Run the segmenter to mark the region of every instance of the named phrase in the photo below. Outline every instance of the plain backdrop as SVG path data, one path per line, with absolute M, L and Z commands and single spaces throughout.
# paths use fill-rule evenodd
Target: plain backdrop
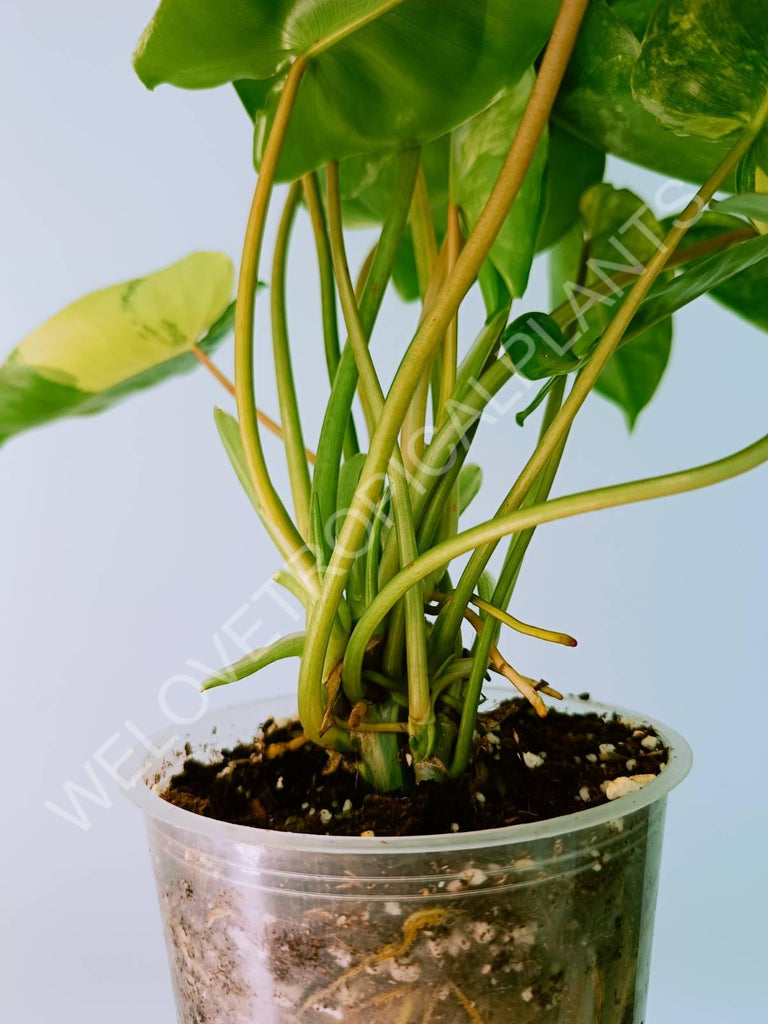
M 131 744 L 130 727 L 147 733 L 165 724 L 159 694 L 180 714 L 192 713 L 195 697 L 175 676 L 191 672 L 188 660 L 217 665 L 216 633 L 233 616 L 252 627 L 255 645 L 295 625 L 266 592 L 253 599 L 278 563 L 219 448 L 210 410 L 229 399 L 202 370 L 127 402 L 96 420 L 69 420 L 15 439 L 0 452 L 0 668 L 3 728 L 0 1017 L 29 1024 L 67 1019 L 83 1024 L 171 1024 L 174 1014 L 141 819 L 109 780 L 102 808 L 86 803 L 91 829 L 79 829 L 43 805 L 67 807 L 66 780 L 88 785 L 86 764 L 102 778 L 96 752 L 113 761 Z M 565 688 L 646 712 L 685 732 L 695 751 L 695 771 L 670 801 L 648 1020 L 652 1024 L 763 1021 L 765 943 L 766 523 L 767 472 L 760 471 L 714 490 L 541 528 L 515 595 L 517 615 L 576 634 L 581 644 L 575 652 L 510 638 L 507 644 L 521 668 Z M 8 349 L 59 307 L 86 291 L 158 268 L 197 248 L 221 248 L 237 258 L 253 181 L 250 128 L 232 92 L 145 91 L 130 69 L 130 50 L 153 8 L 152 0 L 107 4 L 93 0 L 2 2 L 0 205 L 3 231 L 0 252 L 4 346 Z M 630 438 L 618 410 L 597 397 L 589 401 L 572 435 L 557 489 L 561 493 L 694 465 L 739 449 L 765 432 L 766 338 L 706 299 L 677 318 L 673 358 L 661 389 Z M 289 286 L 297 381 L 309 439 L 316 438 L 326 391 L 320 344 L 316 275 L 307 225 L 302 218 L 295 234 Z M 487 489 L 471 511 L 473 521 L 490 515 L 531 443 L 536 424 L 520 431 L 510 414 L 479 433 Z M 372 347 L 391 371 L 413 327 L 414 312 L 389 297 Z M 214 697 L 215 706 L 293 684 L 293 662 Z M 612 161 L 608 178 L 652 197 L 661 179 Z M 262 358 L 257 390 L 267 412 L 277 410 L 268 361 Z M 537 267 L 531 304 L 546 309 L 545 272 Z M 482 316 L 476 299 L 464 316 L 464 337 Z M 269 438 L 266 449 L 282 486 L 279 445 Z M 357 264 L 371 239 L 361 233 L 351 248 Z M 229 369 L 231 346 L 218 358 Z

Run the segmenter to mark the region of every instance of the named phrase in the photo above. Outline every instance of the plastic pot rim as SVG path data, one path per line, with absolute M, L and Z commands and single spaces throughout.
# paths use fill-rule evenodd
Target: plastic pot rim
M 164 825 L 223 841 L 249 846 L 311 854 L 404 854 L 423 853 L 426 847 L 437 854 L 529 843 L 547 837 L 552 838 L 599 826 L 630 815 L 666 797 L 688 774 L 692 765 L 692 752 L 684 738 L 671 728 L 649 716 L 568 695 L 558 708 L 574 712 L 595 712 L 603 716 L 617 715 L 629 724 L 654 728 L 670 752 L 666 767 L 654 780 L 638 791 L 594 807 L 538 822 L 511 825 L 486 830 L 398 837 L 386 836 L 327 836 L 285 832 L 234 824 L 203 816 L 169 803 L 146 781 L 167 765 L 168 755 L 161 758 L 137 750 L 125 763 L 135 781 L 126 790 L 128 798 L 150 818 Z M 206 714 L 184 734 L 181 726 L 169 727 L 149 738 L 155 749 L 162 750 L 173 739 L 182 745 L 189 739 L 208 739 L 213 737 L 213 727 L 237 714 L 243 722 L 254 722 L 254 731 L 270 714 L 268 707 L 287 698 L 278 695 L 220 709 Z

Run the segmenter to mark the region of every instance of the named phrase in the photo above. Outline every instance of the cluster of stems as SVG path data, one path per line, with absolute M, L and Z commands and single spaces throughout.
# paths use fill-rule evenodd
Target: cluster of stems
M 242 446 L 257 509 L 286 566 L 277 576 L 306 608 L 307 629 L 243 660 L 225 679 L 238 678 L 280 657 L 299 655 L 299 714 L 308 739 L 358 756 L 371 783 L 384 791 L 404 785 L 405 764 L 413 764 L 417 780 L 461 774 L 469 762 L 483 682 L 490 669 L 504 676 L 544 715 L 544 694 L 556 692 L 517 673 L 497 647 L 502 625 L 548 641 L 574 645 L 570 636 L 522 623 L 507 611 L 526 551 L 538 525 L 585 512 L 691 490 L 739 474 L 768 458 L 768 438 L 718 462 L 677 473 L 554 499 L 549 497 L 572 423 L 660 272 L 686 257 L 677 248 L 690 224 L 732 171 L 759 131 L 768 111 L 763 109 L 678 219 L 631 287 L 614 317 L 577 374 L 558 376 L 550 386 L 537 444 L 492 519 L 459 533 L 459 476 L 485 407 L 516 372 L 499 343 L 510 313 L 508 302 L 490 316 L 462 361 L 458 356 L 458 315 L 515 200 L 546 125 L 588 1 L 564 0 L 524 115 L 494 187 L 472 230 L 463 238 L 460 212 L 451 201 L 439 245 L 418 148 L 404 149 L 397 158 L 394 186 L 380 236 L 355 283 L 348 262 L 342 219 L 342 169 L 331 163 L 321 175 L 310 173 L 289 187 L 277 234 L 271 273 L 271 324 L 281 426 L 262 417 L 254 393 L 254 302 L 267 214 L 281 152 L 302 77 L 314 55 L 296 59 L 290 68 L 264 151 L 245 238 L 236 305 L 234 385 Z M 294 382 L 287 322 L 286 271 L 292 225 L 302 202 L 311 217 L 319 269 L 325 360 L 332 389 L 315 454 L 306 447 Z M 369 345 L 406 225 L 413 241 L 421 300 L 421 317 L 387 393 L 380 383 Z M 281 434 L 289 470 L 291 509 L 286 506 L 269 477 L 259 423 Z M 510 539 L 496 582 L 486 573 L 490 557 L 503 539 Z M 351 407 L 358 395 L 368 440 L 363 454 Z M 468 553 L 472 556 L 454 584 L 449 574 L 451 561 Z M 464 648 L 461 626 L 468 621 L 475 633 L 470 652 Z M 347 340 L 339 344 L 339 308 Z

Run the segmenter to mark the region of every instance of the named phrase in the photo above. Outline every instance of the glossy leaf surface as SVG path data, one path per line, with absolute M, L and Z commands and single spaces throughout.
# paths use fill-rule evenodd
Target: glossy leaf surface
M 530 380 L 538 380 L 570 372 L 578 367 L 579 360 L 557 322 L 548 315 L 541 312 L 530 312 L 517 318 L 506 328 L 502 337 L 502 345 L 515 367 L 516 372 Z
M 656 118 L 632 92 L 633 71 L 641 51 L 641 40 L 632 28 L 640 30 L 653 5 L 608 4 L 605 0 L 592 0 L 590 5 L 556 104 L 554 119 L 560 126 L 603 150 L 673 177 L 698 182 L 704 181 L 729 148 L 723 140 L 704 139 L 693 135 L 678 135 Z
M 283 181 L 335 159 L 367 152 L 381 152 L 439 137 L 487 106 L 501 89 L 516 84 L 542 48 L 558 10 L 558 0 L 539 0 L 533 4 L 509 4 L 507 0 L 356 0 L 235 0 L 225 5 L 213 0 L 164 0 L 138 44 L 134 62 L 139 75 L 149 87 L 165 82 L 188 88 L 203 88 L 246 79 L 258 81 L 246 89 L 256 124 L 255 156 L 258 164 L 287 68 L 297 56 L 310 56 L 310 65 L 302 82 L 279 171 Z
M 632 86 L 635 96 L 660 122 L 677 132 L 719 141 L 743 130 L 764 100 L 768 86 L 768 0 L 660 0 L 653 11 L 632 76 Z

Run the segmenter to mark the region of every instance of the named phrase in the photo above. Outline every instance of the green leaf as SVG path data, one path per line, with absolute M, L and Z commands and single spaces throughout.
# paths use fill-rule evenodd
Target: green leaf
M 305 632 L 297 632 L 283 637 L 266 646 L 249 653 L 233 664 L 212 675 L 202 685 L 200 689 L 204 691 L 243 679 L 280 660 L 292 657 L 302 657 L 305 641 Z
M 231 328 L 234 307 L 229 304 L 233 286 L 233 266 L 223 253 L 199 252 L 153 274 L 91 293 L 69 305 L 27 336 L 0 367 L 0 442 L 17 433 L 67 415 L 83 415 L 101 411 L 127 395 L 200 365 L 190 351 L 196 342 L 210 351 Z
M 391 205 L 396 178 L 398 155 L 392 153 L 356 155 L 341 162 L 339 172 L 341 199 L 345 226 L 369 226 L 382 224 Z M 420 157 L 426 180 L 437 234 L 441 239 L 445 232 L 447 216 L 450 160 L 450 135 L 445 135 L 421 147 Z
M 764 228 L 768 222 L 768 194 L 738 194 L 721 201 L 711 203 L 711 209 L 719 214 L 727 214 L 745 217 L 753 221 L 758 228 Z
M 579 361 L 570 342 L 566 339 L 558 323 L 547 314 L 540 312 L 532 312 L 521 315 L 506 328 L 502 337 L 502 345 L 520 375 L 530 380 L 538 380 L 570 372 L 578 367 Z
M 658 322 L 702 295 L 713 291 L 743 272 L 752 269 L 764 268 L 768 252 L 768 236 L 761 236 L 741 243 L 730 249 L 719 252 L 697 263 L 667 283 L 657 283 L 651 290 L 633 319 L 627 334 L 628 338 L 634 337 L 641 331 Z
M 708 294 L 719 303 L 760 329 L 768 332 L 768 263 L 764 260 L 750 265 L 725 279 L 714 287 Z M 692 245 L 730 231 L 743 229 L 744 225 L 743 221 L 720 213 L 705 212 L 688 231 L 685 241 Z
M 579 203 L 585 191 L 602 180 L 605 166 L 605 153 L 552 123 L 549 130 L 548 151 L 545 177 L 546 193 L 545 208 L 537 242 L 537 251 L 546 250 L 559 241 L 579 221 Z
M 478 274 L 478 284 L 481 292 L 487 315 L 486 323 L 501 311 L 510 305 L 511 297 L 501 276 L 491 262 L 486 260 L 482 265 Z
M 456 129 L 452 138 L 452 178 L 455 202 L 460 207 L 467 235 L 475 225 L 496 181 L 522 117 L 535 80 L 535 74 L 531 69 L 515 87 L 507 90 L 487 109 Z M 513 296 L 521 297 L 526 288 L 545 200 L 543 178 L 546 156 L 546 140 L 542 139 L 515 201 L 490 251 L 490 259 Z
M 234 417 L 220 408 L 214 408 L 214 417 L 220 438 L 234 470 L 247 496 L 259 515 L 261 516 L 261 508 L 247 465 L 245 453 L 243 448 L 239 425 Z
M 459 502 L 458 500 L 459 515 L 463 514 L 479 492 L 481 488 L 483 475 L 480 466 L 473 464 L 465 464 L 460 471 L 458 480 Z
M 641 42 L 636 32 L 641 30 L 653 4 L 607 3 L 603 0 L 591 0 L 555 107 L 554 118 L 557 124 L 600 149 L 675 178 L 698 182 L 704 181 L 730 147 L 729 143 L 675 134 L 648 111 L 632 93 L 632 72 L 641 50 Z
M 420 296 L 418 274 L 410 229 L 406 228 L 397 253 L 392 273 L 392 282 L 401 298 L 404 302 L 409 303 L 418 300 Z
M 635 95 L 646 108 L 664 124 L 676 132 L 719 141 L 743 130 L 764 100 L 768 86 L 768 0 L 659 0 L 649 23 L 632 76 L 632 87 Z
M 369 227 L 383 224 L 391 204 L 395 184 L 397 156 L 390 154 L 368 154 L 345 159 L 340 166 L 340 187 L 344 225 L 348 227 Z M 421 156 L 438 243 L 442 242 L 446 228 L 448 200 L 450 136 L 446 135 L 422 147 Z M 406 227 L 397 254 L 392 276 L 393 283 L 404 301 L 409 302 L 419 299 L 418 277 L 410 227 Z
M 633 279 L 640 273 L 664 236 L 664 230 L 642 199 L 625 189 L 617 189 L 607 184 L 598 184 L 585 192 L 580 205 L 583 244 L 588 257 L 583 289 L 571 284 L 565 292 L 581 305 L 581 295 L 587 295 L 580 318 L 582 333 L 573 339 L 575 351 L 582 355 L 587 347 L 587 340 L 599 336 L 616 313 L 619 303 L 617 295 L 611 291 L 595 302 L 598 283 L 618 273 L 625 272 Z M 596 391 L 611 400 L 623 410 L 631 429 L 642 410 L 651 400 L 661 380 L 669 359 L 673 326 L 669 318 L 650 329 L 619 349 L 607 364 L 596 385 Z M 564 262 L 559 271 L 561 296 L 564 282 L 576 280 L 580 250 L 573 239 L 564 254 L 571 260 L 570 268 Z
M 215 0 L 164 0 L 140 41 L 135 56 L 136 71 L 149 88 L 165 81 L 185 88 L 203 88 L 246 79 L 259 81 L 249 98 L 256 117 L 255 152 L 257 165 L 287 69 L 294 57 L 312 57 L 300 90 L 278 173 L 282 180 L 290 180 L 329 161 L 361 153 L 389 151 L 437 138 L 487 106 L 501 89 L 515 84 L 543 47 L 559 7 L 558 0 L 541 0 L 534 4 L 509 4 L 507 0 L 366 0 L 233 0 L 225 5 Z
M 654 396 L 667 365 L 671 351 L 672 333 L 672 320 L 668 317 L 659 323 L 640 334 L 631 344 L 621 347 L 610 360 L 596 382 L 595 390 L 619 406 L 626 416 L 628 427 L 632 429 L 639 414 Z

